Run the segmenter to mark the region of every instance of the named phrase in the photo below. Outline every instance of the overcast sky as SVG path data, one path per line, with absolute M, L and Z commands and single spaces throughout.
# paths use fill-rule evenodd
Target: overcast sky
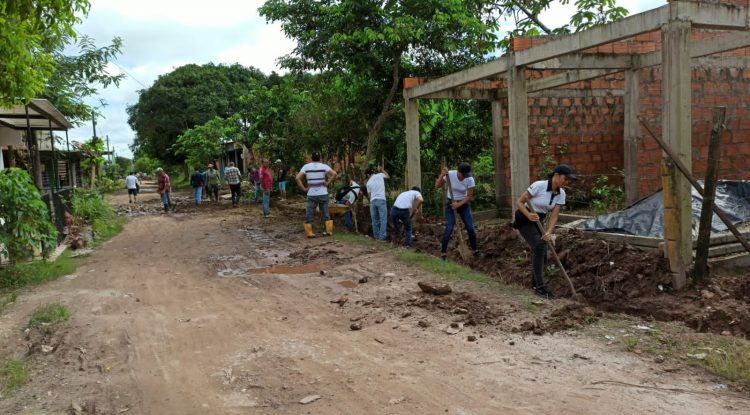
M 100 109 L 106 118 L 97 120 L 97 136 L 109 136 L 110 145 L 119 156 L 132 157 L 129 146 L 135 134 L 127 124 L 126 107 L 138 101 L 138 90 L 150 87 L 158 76 L 170 72 L 180 66 L 191 63 L 204 64 L 209 62 L 253 66 L 268 74 L 272 71 L 283 72 L 276 64 L 276 60 L 293 49 L 294 43 L 282 34 L 279 24 L 267 24 L 256 10 L 264 3 L 260 0 L 91 0 L 91 10 L 86 20 L 76 28 L 78 32 L 93 37 L 99 46 L 104 46 L 116 35 L 123 39 L 122 53 L 109 68 L 110 73 L 124 73 L 128 75 L 118 86 L 100 90 L 100 96 L 89 101 L 93 105 L 99 105 L 99 97 L 108 105 Z M 569 5 L 555 7 L 541 17 L 548 27 L 558 27 L 568 22 L 574 8 Z M 667 0 L 619 0 L 618 4 L 626 8 L 633 14 L 665 5 Z M 85 141 L 92 137 L 92 127 L 89 123 L 70 131 L 71 140 Z

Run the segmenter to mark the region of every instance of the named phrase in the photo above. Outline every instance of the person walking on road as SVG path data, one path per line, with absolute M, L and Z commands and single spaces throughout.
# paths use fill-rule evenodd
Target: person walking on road
M 436 180 L 435 184 L 436 188 L 443 188 L 449 180 L 450 189 L 453 193 L 449 192 L 444 209 L 445 211 L 445 228 L 441 243 L 441 259 L 447 260 L 447 249 L 456 220 L 454 212 L 460 216 L 466 228 L 469 238 L 470 247 L 475 257 L 480 255 L 477 249 L 477 237 L 473 222 L 473 216 L 470 202 L 473 198 L 475 186 L 475 182 L 471 172 L 471 164 L 464 162 L 458 164 L 457 170 L 449 170 L 444 166 L 440 175 Z
M 278 186 L 280 194 L 280 200 L 285 202 L 286 198 L 286 186 L 288 171 L 289 169 L 287 165 L 283 163 L 281 159 L 277 159 L 275 162 L 277 169 L 277 176 Z
M 554 298 L 553 294 L 548 289 L 544 280 L 545 261 L 547 254 L 547 241 L 550 241 L 561 207 L 566 203 L 566 194 L 563 186 L 578 179 L 568 165 L 562 164 L 557 166 L 548 176 L 548 180 L 541 180 L 533 182 L 516 202 L 516 209 L 513 225 L 527 242 L 532 250 L 532 286 L 536 294 L 546 298 Z M 549 219 L 545 231 L 542 235 L 539 224 L 549 215 Z
M 165 213 L 169 211 L 173 207 L 171 199 L 171 183 L 170 178 L 163 169 L 159 167 L 156 171 L 158 179 L 158 192 L 160 196 L 162 204 L 163 204 Z
M 129 175 L 125 179 L 126 187 L 128 191 L 129 203 L 137 203 L 137 195 L 139 190 L 140 184 L 139 180 L 135 174 L 132 170 Z
M 295 177 L 297 184 L 302 191 L 306 192 L 307 196 L 307 201 L 305 221 L 303 225 L 308 238 L 316 237 L 313 231 L 312 222 L 316 208 L 320 209 L 325 228 L 323 235 L 332 235 L 333 231 L 333 222 L 330 218 L 328 206 L 328 186 L 334 181 L 337 176 L 337 172 L 329 166 L 321 162 L 321 154 L 317 151 L 313 151 L 311 155 L 311 162 L 304 165 Z M 301 181 L 304 177 L 306 181 L 306 185 Z
M 382 166 L 378 166 L 377 173 L 370 167 L 367 168 L 366 173 L 369 178 L 366 184 L 367 193 L 369 201 L 371 220 L 373 231 L 373 236 L 375 240 L 380 240 L 385 241 L 387 234 L 387 218 L 388 214 L 386 198 L 385 181 L 390 177 Z
M 225 180 L 229 187 L 231 192 L 232 206 L 237 207 L 239 203 L 241 194 L 241 173 L 237 167 L 235 167 L 234 162 L 229 162 L 229 166 L 226 170 L 225 175 Z
M 412 218 L 418 210 L 423 202 L 423 198 L 421 194 L 421 190 L 417 185 L 408 190 L 398 195 L 391 209 L 391 221 L 393 225 L 395 238 L 399 238 L 400 224 L 403 223 L 405 228 L 405 237 L 403 246 L 407 248 L 411 247 L 412 233 Z
M 200 172 L 199 168 L 196 166 L 194 171 L 190 178 L 190 183 L 194 190 L 194 198 L 197 205 L 201 204 L 202 198 L 202 192 L 204 185 L 204 176 L 202 172 Z
M 214 169 L 214 164 L 208 164 L 208 169 L 205 173 L 205 189 L 209 196 L 211 201 L 217 204 L 219 203 L 219 188 L 221 184 L 221 178 L 219 172 Z
M 269 160 L 264 158 L 261 162 L 261 167 L 259 171 L 259 176 L 262 193 L 262 210 L 264 218 L 271 218 L 270 209 L 270 203 L 271 193 L 273 186 L 273 175 L 269 165 Z

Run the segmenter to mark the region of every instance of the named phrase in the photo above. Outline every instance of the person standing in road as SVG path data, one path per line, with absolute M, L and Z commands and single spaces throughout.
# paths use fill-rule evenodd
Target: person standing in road
M 205 188 L 210 198 L 210 200 L 217 204 L 219 203 L 219 188 L 221 184 L 221 178 L 219 172 L 214 169 L 214 164 L 208 164 L 208 169 L 205 173 Z
M 253 165 L 250 169 L 248 173 L 248 185 L 252 193 L 253 191 L 253 202 L 258 202 L 261 194 L 260 181 L 259 169 Z
M 270 168 L 268 159 L 262 159 L 259 174 L 260 183 L 262 191 L 262 210 L 264 218 L 271 218 L 270 209 L 270 203 L 271 193 L 273 186 L 273 176 Z
M 194 198 L 197 205 L 201 204 L 202 198 L 202 192 L 205 181 L 204 180 L 204 176 L 196 166 L 194 171 L 190 178 L 190 183 L 194 190 Z
M 163 169 L 159 167 L 156 171 L 158 179 L 158 192 L 160 196 L 162 204 L 163 204 L 165 213 L 169 211 L 169 209 L 173 207 L 171 200 L 171 184 L 170 177 L 165 173 Z
M 476 257 L 480 255 L 477 249 L 477 237 L 473 222 L 473 216 L 470 203 L 474 194 L 475 182 L 471 172 L 471 166 L 468 162 L 463 162 L 458 165 L 457 170 L 449 170 L 444 166 L 440 175 L 436 180 L 435 184 L 436 188 L 442 188 L 446 186 L 448 180 L 450 180 L 450 186 L 453 194 L 449 191 L 445 207 L 445 230 L 441 242 L 441 260 L 447 260 L 447 249 L 456 220 L 454 212 L 460 216 L 467 230 L 471 250 Z
M 536 294 L 546 298 L 554 298 L 553 294 L 548 289 L 544 280 L 545 261 L 547 254 L 547 241 L 551 240 L 561 207 L 566 203 L 566 194 L 563 186 L 578 179 L 568 165 L 562 164 L 557 166 L 549 175 L 547 180 L 534 181 L 516 202 L 513 227 L 517 229 L 532 249 L 532 286 Z M 549 218 L 546 227 L 546 231 L 542 234 L 539 226 L 548 214 Z
M 367 193 L 369 201 L 371 220 L 373 231 L 373 236 L 375 240 L 380 240 L 385 241 L 387 234 L 387 220 L 388 212 L 387 208 L 385 184 L 384 180 L 389 179 L 388 173 L 384 170 L 383 166 L 378 166 L 377 173 L 370 167 L 367 168 L 366 173 L 369 178 L 366 184 Z
M 281 159 L 277 159 L 275 162 L 277 169 L 277 178 L 280 195 L 280 200 L 285 202 L 286 198 L 286 186 L 287 176 L 289 168 L 285 163 L 283 163 Z
M 140 185 L 139 180 L 135 174 L 132 170 L 129 175 L 125 179 L 126 187 L 128 191 L 129 203 L 137 203 L 137 196 Z
M 423 202 L 423 198 L 421 194 L 421 190 L 417 185 L 408 190 L 398 195 L 391 209 L 391 221 L 393 225 L 395 238 L 399 237 L 400 224 L 403 223 L 405 228 L 405 237 L 403 246 L 407 248 L 411 247 L 412 233 L 412 223 L 411 219 L 418 210 Z
M 311 162 L 304 165 L 295 177 L 297 184 L 302 191 L 306 192 L 307 196 L 307 201 L 305 221 L 303 225 L 308 238 L 316 237 L 313 231 L 312 222 L 316 208 L 320 209 L 325 228 L 323 235 L 332 235 L 333 231 L 333 222 L 330 218 L 328 206 L 328 186 L 334 181 L 337 176 L 337 172 L 329 166 L 321 162 L 321 154 L 317 151 L 313 151 L 311 155 Z M 306 180 L 306 185 L 301 181 L 304 177 Z
M 234 162 L 229 162 L 229 166 L 226 170 L 225 175 L 225 180 L 229 187 L 231 192 L 232 206 L 237 207 L 239 203 L 241 194 L 241 173 L 237 167 L 235 167 Z

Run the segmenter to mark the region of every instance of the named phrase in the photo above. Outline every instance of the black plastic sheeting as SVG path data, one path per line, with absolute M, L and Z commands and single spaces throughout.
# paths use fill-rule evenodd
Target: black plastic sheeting
M 662 190 L 640 200 L 624 210 L 586 220 L 576 227 L 585 230 L 628 234 L 632 235 L 663 238 L 663 205 Z M 726 215 L 733 224 L 750 221 L 750 181 L 728 180 L 718 180 L 717 185 L 715 203 Z M 692 231 L 693 239 L 697 238 L 701 208 L 702 198 L 695 189 L 692 189 Z M 712 233 L 726 231 L 727 228 L 718 216 L 714 213 L 711 225 Z

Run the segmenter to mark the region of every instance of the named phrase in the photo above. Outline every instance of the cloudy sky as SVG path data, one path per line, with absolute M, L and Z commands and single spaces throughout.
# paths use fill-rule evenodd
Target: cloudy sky
M 256 10 L 264 3 L 260 0 L 91 0 L 91 10 L 85 21 L 76 28 L 78 32 L 93 37 L 99 46 L 104 46 L 116 35 L 123 39 L 122 53 L 109 67 L 110 73 L 124 73 L 128 76 L 118 86 L 100 90 L 100 97 L 107 105 L 100 110 L 106 118 L 97 121 L 97 135 L 109 137 L 110 144 L 118 155 L 132 157 L 129 147 L 135 134 L 127 124 L 126 107 L 138 101 L 138 91 L 150 87 L 157 77 L 185 64 L 226 63 L 239 63 L 246 66 L 253 66 L 268 74 L 272 71 L 283 72 L 276 64 L 277 58 L 290 52 L 295 44 L 283 35 L 278 24 L 267 24 Z M 569 20 L 573 6 L 557 6 L 541 17 L 549 27 L 561 26 Z M 667 0 L 619 0 L 618 4 L 626 8 L 633 14 L 665 5 Z M 70 138 L 81 141 L 88 140 L 92 135 L 92 127 L 90 123 L 70 131 Z M 99 105 L 99 99 L 90 99 L 91 105 Z

